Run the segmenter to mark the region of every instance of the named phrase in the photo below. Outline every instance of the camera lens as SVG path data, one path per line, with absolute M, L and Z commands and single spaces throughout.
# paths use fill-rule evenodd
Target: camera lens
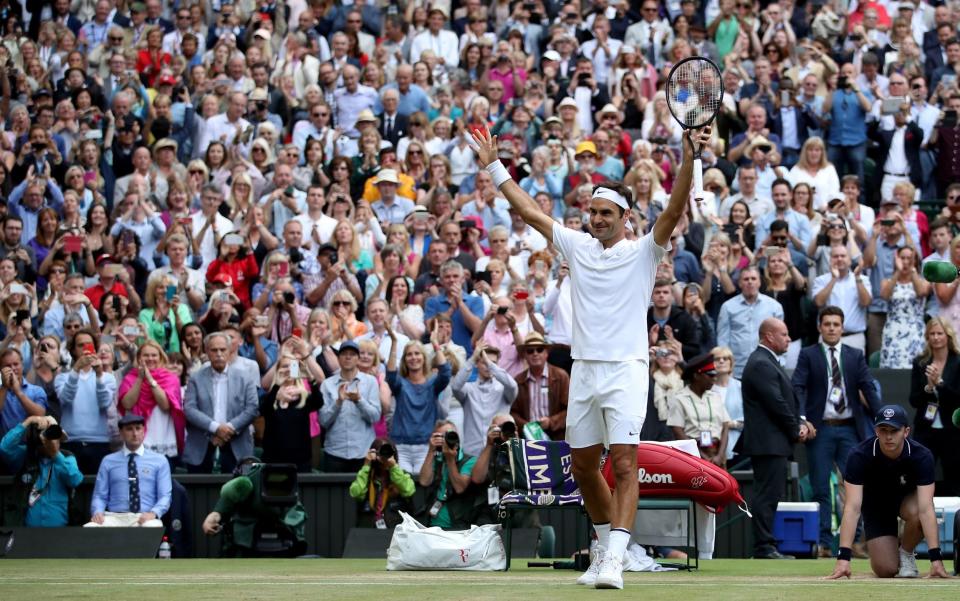
M 513 422 L 505 422 L 500 426 L 503 439 L 507 439 L 515 437 L 517 433 L 516 424 Z
M 295 300 L 295 296 L 293 292 L 287 291 L 286 290 L 283 294 L 283 298 L 285 303 L 289 304 L 293 304 Z
M 45 429 L 41 434 L 43 438 L 50 440 L 59 440 L 62 436 L 63 432 L 61 427 L 56 424 L 52 424 Z
M 450 448 L 454 448 L 459 446 L 460 442 L 459 436 L 457 432 L 453 431 L 447 431 L 444 435 L 444 441 L 446 446 Z

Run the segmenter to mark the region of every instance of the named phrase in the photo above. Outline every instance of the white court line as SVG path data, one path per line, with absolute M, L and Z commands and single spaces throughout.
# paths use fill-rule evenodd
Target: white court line
M 825 581 L 820 579 L 807 581 L 754 582 L 749 580 L 718 579 L 686 582 L 647 581 L 629 578 L 626 583 L 647 586 L 696 587 L 719 585 L 747 586 L 754 588 L 848 586 L 839 581 Z M 169 587 L 218 584 L 205 580 L 185 580 L 181 578 L 179 582 L 171 582 L 164 580 L 153 581 L 140 579 L 127 580 L 122 578 L 79 581 L 74 580 L 69 581 L 35 578 L 4 578 L 7 585 L 12 582 L 38 584 L 49 586 L 104 586 L 121 583 L 127 586 L 164 586 Z M 279 581 L 273 579 L 268 581 L 255 582 L 257 586 L 285 587 L 290 586 L 364 586 L 368 587 L 385 586 L 427 586 L 441 583 L 409 582 L 365 582 L 326 580 L 295 580 Z M 849 580 L 862 585 L 921 589 L 934 588 L 956 588 L 957 583 L 918 580 L 866 578 Z M 572 588 L 571 582 L 553 580 L 551 581 L 524 581 L 512 580 L 508 583 L 513 585 L 541 587 L 545 584 L 550 584 L 556 588 Z M 505 581 L 481 580 L 466 581 L 458 580 L 458 584 L 468 584 L 472 586 L 503 586 Z

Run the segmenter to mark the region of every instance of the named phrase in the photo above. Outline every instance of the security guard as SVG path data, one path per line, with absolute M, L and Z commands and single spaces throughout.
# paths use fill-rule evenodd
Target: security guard
M 834 571 L 827 579 L 850 577 L 851 546 L 861 512 L 863 517 L 865 538 L 873 572 L 880 578 L 898 577 L 915 578 L 919 576 L 914 550 L 920 540 L 925 538 L 929 546 L 930 577 L 948 578 L 941 556 L 934 504 L 934 461 L 931 451 L 909 438 L 910 430 L 906 413 L 899 405 L 886 405 L 880 409 L 874 420 L 876 437 L 863 441 L 849 453 L 844 473 L 846 500 L 840 533 L 840 547 Z M 902 540 L 898 540 L 898 517 L 904 521 Z

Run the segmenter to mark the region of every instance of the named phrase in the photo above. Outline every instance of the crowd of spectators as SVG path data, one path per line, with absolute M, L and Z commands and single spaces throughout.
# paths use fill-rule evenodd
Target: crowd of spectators
M 864 351 L 875 366 L 914 371 L 916 405 L 957 403 L 956 362 L 960 307 L 958 284 L 931 284 L 921 276 L 923 261 L 960 262 L 960 40 L 960 3 L 724 0 L 330 1 L 55 0 L 45 3 L 0 0 L 0 224 L 0 431 L 8 473 L 20 471 L 23 451 L 14 452 L 32 416 L 52 415 L 69 435 L 62 443 L 82 473 L 95 475 L 104 456 L 121 445 L 118 420 L 130 413 L 144 418 L 144 448 L 166 457 L 174 471 L 228 473 L 248 455 L 322 471 L 359 472 L 351 491 L 381 521 L 385 500 L 409 498 L 417 483 L 434 491 L 433 521 L 448 526 L 469 511 L 449 499 L 486 487 L 491 446 L 507 435 L 563 438 L 571 356 L 571 294 L 568 265 L 552 244 L 520 219 L 478 165 L 468 139 L 471 128 L 488 126 L 499 138 L 500 159 L 523 189 L 565 228 L 587 229 L 592 186 L 606 179 L 622 181 L 634 192 L 629 237 L 644 236 L 664 209 L 677 168 L 682 131 L 667 109 L 663 88 L 669 68 L 691 54 L 705 55 L 721 65 L 725 93 L 712 144 L 703 150 L 705 199 L 690 203 L 660 264 L 649 311 L 652 439 L 695 438 L 707 460 L 726 466 L 743 427 L 739 377 L 766 317 L 784 319 L 790 334 L 787 369 L 820 337 L 818 314 L 825 306 L 842 309 L 842 343 Z M 945 418 L 923 428 L 943 459 L 960 434 Z M 957 487 L 957 462 L 945 459 L 946 477 Z M 711 351 L 715 370 L 691 360 Z

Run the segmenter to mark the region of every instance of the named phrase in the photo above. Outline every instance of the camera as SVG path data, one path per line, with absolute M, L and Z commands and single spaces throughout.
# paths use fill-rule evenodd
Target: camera
M 30 312 L 25 310 L 18 310 L 15 315 L 15 321 L 17 324 L 21 324 L 25 322 L 29 322 L 31 319 Z
M 662 358 L 670 356 L 671 352 L 670 349 L 660 347 L 655 350 L 655 357 Z
M 283 294 L 283 300 L 285 304 L 293 304 L 295 301 L 295 296 L 293 292 L 289 291 L 285 291 Z
M 837 82 L 837 88 L 840 89 L 844 89 L 848 87 L 849 85 L 849 81 L 847 77 L 848 76 L 839 76 Z
M 500 425 L 501 432 L 501 436 L 503 440 L 507 440 L 511 438 L 515 438 L 517 435 L 517 427 L 515 423 L 511 421 L 506 421 Z
M 289 251 L 289 259 L 292 264 L 299 264 L 303 260 L 303 256 L 301 252 L 298 248 L 291 248 Z
M 445 432 L 444 437 L 444 444 L 449 448 L 454 449 L 460 446 L 460 441 L 459 434 L 455 431 L 450 431 Z
M 266 110 L 268 106 L 267 102 L 263 101 L 255 101 L 254 105 L 257 111 L 262 111 Z
M 588 85 L 588 83 L 591 77 L 589 73 L 580 73 L 578 76 L 578 86 L 584 86 Z
M 338 253 L 337 251 L 333 251 L 329 253 L 329 258 L 331 265 L 334 264 L 338 263 L 339 259 Z
M 396 449 L 391 443 L 385 443 L 379 448 L 378 455 L 380 461 L 385 462 L 391 458 L 396 457 L 397 454 Z

